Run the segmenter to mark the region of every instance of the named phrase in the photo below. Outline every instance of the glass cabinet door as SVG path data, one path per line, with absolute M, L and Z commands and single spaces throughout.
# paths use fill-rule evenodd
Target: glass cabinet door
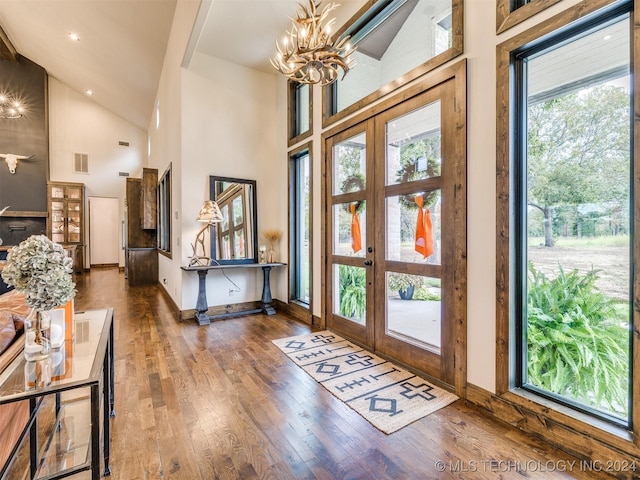
M 80 202 L 76 201 L 67 201 L 67 236 L 65 242 L 68 243 L 79 243 L 81 239 L 80 240 L 81 211 L 81 207 Z
M 63 243 L 65 240 L 65 219 L 64 202 L 58 201 L 51 201 L 51 220 L 52 224 L 51 235 L 51 240 L 58 243 Z

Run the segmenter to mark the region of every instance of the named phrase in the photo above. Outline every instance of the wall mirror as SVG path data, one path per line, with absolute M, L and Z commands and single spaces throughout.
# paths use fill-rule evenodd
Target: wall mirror
M 214 176 L 210 176 L 210 199 L 216 201 L 222 213 L 223 221 L 214 225 L 211 237 L 211 248 L 213 263 L 228 264 L 257 263 L 258 259 L 257 237 L 256 186 L 256 181 L 252 180 Z

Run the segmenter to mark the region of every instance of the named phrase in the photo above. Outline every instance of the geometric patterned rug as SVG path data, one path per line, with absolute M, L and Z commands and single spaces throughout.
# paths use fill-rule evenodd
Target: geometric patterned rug
M 334 395 L 366 419 L 374 426 L 384 433 L 390 434 L 419 419 L 457 400 L 457 396 L 447 391 L 432 385 L 410 372 L 361 348 L 329 331 L 322 331 L 272 341 L 288 357 Z

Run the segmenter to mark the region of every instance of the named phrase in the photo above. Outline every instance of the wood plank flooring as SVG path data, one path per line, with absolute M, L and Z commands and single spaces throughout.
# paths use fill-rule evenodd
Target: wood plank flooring
M 391 435 L 383 434 L 321 387 L 274 346 L 270 340 L 309 332 L 310 327 L 284 315 L 254 315 L 215 322 L 208 326 L 199 326 L 193 321 L 177 322 L 158 286 L 129 287 L 117 268 L 97 269 L 77 277 L 76 310 L 115 307 L 116 416 L 112 421 L 112 478 L 116 480 L 173 479 L 197 480 L 228 479 L 395 479 L 593 479 L 610 477 L 582 468 L 578 460 L 538 440 L 481 414 L 472 406 L 459 401 Z

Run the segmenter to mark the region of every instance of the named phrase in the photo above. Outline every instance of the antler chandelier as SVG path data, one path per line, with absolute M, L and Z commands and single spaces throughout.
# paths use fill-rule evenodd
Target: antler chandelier
M 295 19 L 291 18 L 292 22 L 291 30 L 286 31 L 282 48 L 276 40 L 277 55 L 271 59 L 271 64 L 284 75 L 299 83 L 327 85 L 337 80 L 340 68 L 343 72 L 342 79 L 352 66 L 351 55 L 355 50 L 348 42 L 349 36 L 340 37 L 334 44 L 331 31 L 336 19 L 327 20 L 328 14 L 339 5 L 333 2 L 325 6 L 319 15 L 317 11 L 321 1 L 309 0 L 309 6 L 299 3 L 300 8 Z
M 11 119 L 21 118 L 25 110 L 23 106 L 20 101 L 15 98 L 10 94 L 4 92 L 0 92 L 0 118 Z

